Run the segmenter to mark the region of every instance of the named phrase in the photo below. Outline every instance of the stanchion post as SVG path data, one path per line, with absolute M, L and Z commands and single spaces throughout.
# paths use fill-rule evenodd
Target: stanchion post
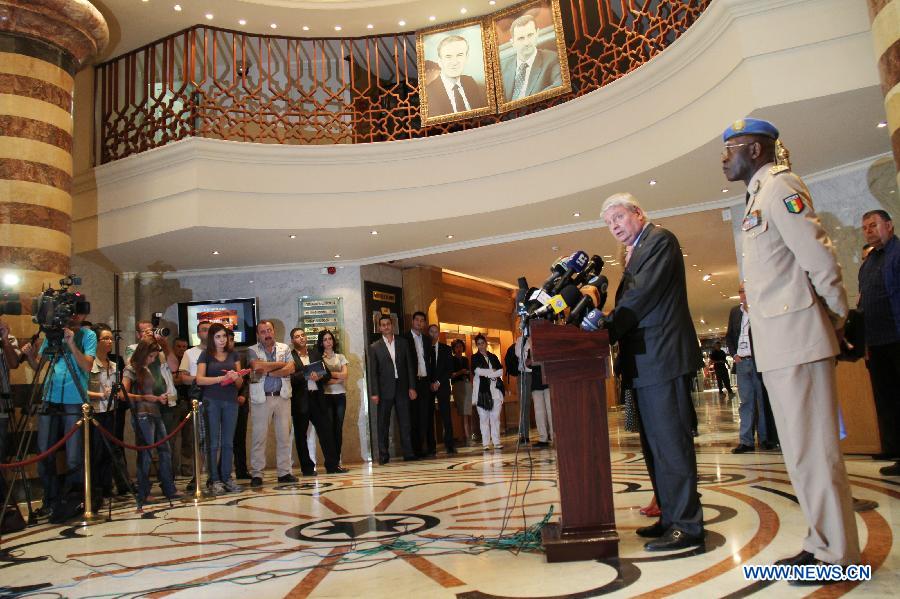
M 204 492 L 201 481 L 202 469 L 202 456 L 200 444 L 200 401 L 195 399 L 192 402 L 191 418 L 193 419 L 192 426 L 192 433 L 194 453 L 193 459 L 194 479 L 195 489 L 192 495 L 185 496 L 184 502 L 189 503 L 197 503 L 212 499 L 213 497 Z
M 83 524 L 85 525 L 102 520 L 102 516 L 97 515 L 93 510 L 92 499 L 91 444 L 91 431 L 92 409 L 90 404 L 84 403 L 82 406 L 83 446 L 84 468 L 83 466 L 84 478 L 84 511 Z

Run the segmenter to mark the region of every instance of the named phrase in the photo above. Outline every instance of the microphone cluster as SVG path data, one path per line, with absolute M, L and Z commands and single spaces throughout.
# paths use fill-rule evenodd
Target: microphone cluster
M 589 257 L 586 252 L 579 250 L 568 256 L 561 257 L 550 267 L 550 274 L 540 288 L 529 287 L 524 276 L 518 279 L 519 290 L 516 298 L 517 310 L 526 320 L 537 319 L 557 320 L 564 311 L 569 308 L 569 314 L 565 322 L 577 326 L 582 324 L 586 314 L 600 311 L 605 303 L 608 289 L 608 279 L 601 273 L 605 262 L 597 254 Z M 596 307 L 591 297 L 582 293 L 582 288 L 589 285 L 596 288 L 600 294 L 600 305 Z

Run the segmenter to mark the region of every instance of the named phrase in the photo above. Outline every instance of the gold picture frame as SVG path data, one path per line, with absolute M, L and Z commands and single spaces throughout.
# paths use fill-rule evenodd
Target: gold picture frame
M 571 84 L 559 0 L 533 0 L 503 10 L 489 16 L 490 22 L 490 45 L 493 58 L 493 68 L 498 109 L 502 113 L 570 92 Z M 528 64 L 522 83 L 516 82 L 523 61 Z M 514 24 L 517 31 L 520 47 L 516 48 L 512 28 Z M 527 57 L 529 47 L 534 51 Z
M 420 112 L 423 125 L 432 125 L 496 113 L 496 101 L 488 25 L 484 19 L 478 18 L 441 25 L 416 32 L 417 65 L 419 78 Z M 464 110 L 457 110 L 460 98 L 464 106 Z

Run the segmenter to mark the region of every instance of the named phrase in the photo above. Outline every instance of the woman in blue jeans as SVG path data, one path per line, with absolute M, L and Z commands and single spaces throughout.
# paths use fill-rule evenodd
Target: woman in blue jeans
M 233 442 L 238 414 L 238 385 L 242 379 L 239 372 L 241 368 L 237 352 L 228 350 L 228 336 L 226 327 L 218 322 L 209 327 L 207 349 L 198 358 L 196 383 L 204 387 L 203 402 L 207 414 L 211 464 L 219 463 L 219 468 L 210 467 L 210 477 L 213 493 L 218 494 L 240 492 L 242 489 L 232 477 L 233 463 Z
M 172 377 L 163 372 L 169 366 L 159 361 L 160 347 L 153 338 L 141 340 L 123 372 L 123 386 L 130 400 L 136 439 L 139 445 L 150 445 L 158 442 L 165 437 L 167 433 L 161 417 L 160 405 L 168 402 L 169 395 L 175 393 L 174 388 L 170 383 Z M 163 492 L 168 499 L 176 499 L 178 495 L 174 482 L 169 444 L 163 443 L 156 448 L 158 457 L 158 473 Z M 151 487 L 149 476 L 152 449 L 138 451 L 138 498 L 139 504 L 147 503 Z

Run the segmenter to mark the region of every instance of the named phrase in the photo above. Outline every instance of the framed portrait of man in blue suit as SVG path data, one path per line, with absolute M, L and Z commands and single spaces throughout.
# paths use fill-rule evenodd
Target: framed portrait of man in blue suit
M 423 124 L 428 125 L 463 119 L 496 112 L 494 82 L 488 45 L 489 38 L 484 21 L 480 18 L 438 26 L 417 32 L 417 62 L 419 78 L 420 110 Z
M 566 49 L 558 0 L 535 0 L 506 9 L 491 16 L 491 43 L 495 56 L 494 70 L 498 104 L 501 113 L 569 92 L 571 88 Z

